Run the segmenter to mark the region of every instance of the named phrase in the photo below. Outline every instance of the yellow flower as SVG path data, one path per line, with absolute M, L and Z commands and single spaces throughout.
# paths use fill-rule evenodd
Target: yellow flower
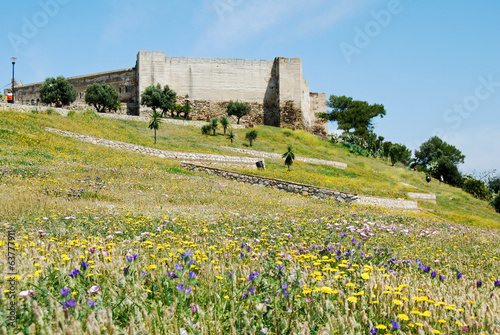
M 416 326 L 423 327 L 424 325 L 425 324 L 419 323 L 416 322 L 415 324 Z
M 362 279 L 367 280 L 370 278 L 369 274 L 367 273 L 362 273 L 361 275 Z
M 355 297 L 350 297 L 346 299 L 351 302 L 356 303 L 358 299 Z
M 421 316 L 427 317 L 431 316 L 431 312 L 430 311 L 426 311 L 422 313 L 421 312 Z
M 399 314 L 398 317 L 400 320 L 408 321 L 409 319 L 409 317 L 405 314 Z
M 325 287 L 325 286 L 321 288 L 321 291 L 324 293 L 331 294 L 335 294 L 339 292 L 336 290 L 331 289 L 333 288 Z
M 215 276 L 215 278 L 219 279 L 219 280 L 224 278 L 221 276 Z
M 375 327 L 375 328 L 383 330 L 387 329 L 388 328 L 384 325 L 380 324 Z
M 403 305 L 402 301 L 398 300 L 393 300 L 393 303 L 397 305 L 402 306 Z
M 433 333 L 436 334 L 440 334 L 442 333 L 438 330 L 433 330 Z

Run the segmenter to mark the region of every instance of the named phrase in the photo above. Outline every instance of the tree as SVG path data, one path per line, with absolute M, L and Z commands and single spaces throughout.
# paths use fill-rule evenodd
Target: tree
M 459 171 L 457 166 L 451 161 L 445 157 L 441 157 L 435 161 L 431 162 L 428 169 L 429 173 L 435 178 L 439 180 L 439 176 L 443 175 L 445 182 L 453 186 L 461 186 L 462 182 L 462 176 Z
M 246 133 L 245 138 L 249 140 L 250 144 L 250 146 L 252 146 L 252 142 L 257 138 L 258 134 L 256 130 L 251 130 Z
M 449 161 L 453 164 L 456 165 L 464 162 L 465 156 L 455 147 L 446 143 L 438 137 L 434 136 L 425 142 L 421 144 L 419 150 L 415 150 L 415 160 L 414 164 L 424 166 L 422 167 L 428 168 L 430 163 L 434 162 L 442 158 Z
M 229 119 L 225 116 L 224 116 L 220 119 L 220 123 L 223 128 L 224 134 L 225 136 L 226 134 L 226 130 L 229 125 Z
M 219 124 L 219 122 L 217 118 L 215 118 L 211 120 L 210 125 L 213 132 L 213 136 L 217 135 L 216 134 L 216 130 Z
M 235 137 L 235 136 L 232 129 L 231 129 L 227 135 L 227 138 L 230 139 L 231 143 L 233 143 L 233 141 Z
M 372 118 L 379 116 L 383 117 L 386 113 L 383 105 L 379 104 L 370 105 L 365 101 L 354 100 L 351 97 L 331 95 L 327 105 L 333 110 L 328 113 L 318 113 L 317 116 L 322 119 L 330 121 L 336 121 L 338 124 L 338 128 L 346 132 L 350 132 L 351 129 L 354 129 L 354 135 L 361 137 L 365 137 L 373 129 Z
M 391 164 L 394 166 L 397 162 L 401 162 L 405 165 L 409 165 L 411 158 L 411 150 L 410 150 L 403 144 L 394 144 L 390 147 L 389 151 L 389 155 L 391 160 Z
M 159 128 L 159 127 L 161 120 L 161 114 L 157 113 L 154 109 L 153 112 L 150 116 L 150 122 L 148 126 L 149 129 L 154 129 L 154 143 L 156 146 L 156 133 Z
M 95 83 L 87 86 L 85 94 L 85 100 L 86 104 L 93 106 L 98 112 L 105 112 L 106 108 L 107 108 L 109 112 L 117 107 L 117 104 L 119 104 L 119 97 L 118 93 L 115 88 L 105 83 L 101 84 Z
M 251 108 L 251 106 L 247 104 L 239 102 L 234 102 L 231 100 L 228 105 L 227 108 L 227 114 L 230 116 L 235 116 L 238 118 L 237 123 L 238 125 L 240 122 L 240 118 L 246 115 L 250 112 Z
M 141 95 L 141 104 L 151 108 L 155 111 L 160 108 L 165 116 L 167 112 L 168 110 L 172 110 L 174 107 L 176 99 L 176 92 L 172 91 L 167 85 L 162 89 L 160 83 L 155 86 L 148 86 Z
M 63 105 L 68 105 L 76 100 L 77 93 L 73 86 L 62 76 L 58 76 L 57 78 L 50 77 L 46 79 L 40 88 L 40 99 L 43 103 L 50 104 L 55 103 L 59 97 Z
M 490 188 L 491 189 L 492 189 L 494 193 L 499 193 L 500 191 L 500 175 L 489 180 L 488 184 Z
M 290 171 L 290 167 L 293 163 L 293 161 L 295 158 L 295 156 L 292 150 L 292 145 L 289 144 L 287 148 L 287 152 L 284 153 L 282 157 L 283 158 L 285 159 L 285 164 L 288 168 L 288 171 Z
M 490 194 L 490 192 L 487 186 L 484 182 L 474 178 L 471 176 L 465 176 L 464 180 L 463 178 L 462 188 L 464 191 L 472 195 L 476 198 L 483 200 L 489 200 Z

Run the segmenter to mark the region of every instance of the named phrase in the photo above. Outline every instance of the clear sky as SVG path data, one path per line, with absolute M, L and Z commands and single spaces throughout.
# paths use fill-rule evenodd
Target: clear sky
M 272 60 L 276 57 L 301 57 L 303 62 L 303 73 L 313 92 L 350 96 L 357 100 L 383 104 L 387 112 L 386 117 L 375 119 L 375 132 L 393 142 L 402 143 L 413 149 L 432 136 L 437 135 L 467 155 L 461 171 L 500 169 L 500 0 L 469 1 L 463 0 L 264 0 L 85 0 L 19 0 L 2 1 L 0 17 L 2 31 L 0 47 L 0 88 L 9 87 L 12 72 L 11 57 L 18 57 L 15 68 L 16 78 L 28 83 L 42 81 L 47 77 L 62 75 L 66 77 L 133 67 L 138 50 L 164 51 L 169 56 L 258 59 Z M 332 122 L 330 132 L 337 128 Z

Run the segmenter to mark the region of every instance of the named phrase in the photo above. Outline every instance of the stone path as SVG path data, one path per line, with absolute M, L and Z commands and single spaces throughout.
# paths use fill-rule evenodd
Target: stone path
M 256 162 L 264 159 L 263 157 L 259 158 L 211 154 L 183 152 L 157 149 L 123 142 L 104 139 L 75 133 L 51 128 L 46 127 L 45 130 L 64 136 L 71 137 L 97 145 L 100 145 L 117 149 L 135 152 L 167 159 L 178 160 L 182 162 L 195 162 L 207 165 L 228 166 L 235 166 L 256 169 Z
M 343 169 L 347 168 L 347 164 L 334 161 L 320 159 L 304 157 L 297 156 L 294 158 L 298 161 L 301 161 L 315 164 L 319 164 L 332 166 L 338 168 Z M 223 148 L 238 152 L 249 154 L 255 156 L 270 158 L 277 159 L 282 159 L 282 155 L 280 154 L 260 151 L 245 149 L 230 147 L 223 147 Z
M 157 149 L 123 142 L 104 139 L 51 128 L 47 127 L 46 130 L 63 136 L 72 137 L 90 143 L 103 146 L 155 156 L 167 159 L 179 160 L 184 163 L 184 166 L 191 169 L 202 170 L 219 175 L 226 178 L 246 183 L 278 188 L 288 192 L 297 193 L 324 198 L 333 198 L 338 201 L 342 201 L 366 205 L 371 205 L 394 209 L 418 210 L 418 206 L 416 201 L 357 195 L 314 186 L 258 176 L 249 175 L 205 166 L 203 165 L 213 165 L 225 167 L 232 166 L 251 168 L 256 169 L 256 162 L 260 160 L 264 161 L 264 157 L 256 158 L 236 156 L 182 152 Z M 257 153 L 258 151 L 248 150 Z

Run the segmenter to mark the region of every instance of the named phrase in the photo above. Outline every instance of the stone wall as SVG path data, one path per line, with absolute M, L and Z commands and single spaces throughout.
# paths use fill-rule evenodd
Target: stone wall
M 311 97 L 308 84 L 302 75 L 302 63 L 300 58 L 289 58 L 278 57 L 273 61 L 259 60 L 171 57 L 167 57 L 164 52 L 152 51 L 139 51 L 136 62 L 138 89 L 138 101 L 140 93 L 147 87 L 158 84 L 167 85 L 178 94 L 178 102 L 183 104 L 187 98 L 195 111 L 192 115 L 193 119 L 204 120 L 220 116 L 225 114 L 225 107 L 230 100 L 248 103 L 253 107 L 250 114 L 243 118 L 243 122 L 260 124 L 312 131 L 314 124 L 318 122 L 314 113 L 324 111 L 315 109 L 322 104 L 310 105 Z
M 314 196 L 325 199 L 334 199 L 340 202 L 345 202 L 352 203 L 358 199 L 358 195 L 340 192 L 329 189 L 309 185 L 301 184 L 283 180 L 252 175 L 246 174 L 220 169 L 192 164 L 185 163 L 180 166 L 193 171 L 202 171 L 220 176 L 224 178 L 244 183 L 269 187 L 282 190 L 287 192 L 310 196 Z
M 66 78 L 74 87 L 77 92 L 76 102 L 67 108 L 74 110 L 79 110 L 80 108 L 73 105 L 81 105 L 88 106 L 85 108 L 89 110 L 89 106 L 85 105 L 85 92 L 88 85 L 95 83 L 105 83 L 114 87 L 119 94 L 120 100 L 122 104 L 122 112 L 129 114 L 138 114 L 137 95 L 137 86 L 135 69 L 133 68 L 119 70 L 99 73 L 88 75 L 72 77 Z M 16 87 L 16 102 L 23 104 L 27 104 L 36 105 L 39 100 L 39 92 L 42 82 Z M 40 102 L 38 105 L 42 105 Z
M 299 194 L 306 196 L 313 196 L 324 199 L 335 199 L 335 201 L 382 207 L 391 209 L 418 210 L 418 206 L 416 201 L 412 201 L 401 199 L 396 199 L 357 195 L 337 191 L 330 189 L 271 178 L 246 174 L 210 167 L 185 163 L 180 166 L 193 171 L 201 171 L 220 176 L 224 178 L 244 183 L 278 189 L 288 192 Z

